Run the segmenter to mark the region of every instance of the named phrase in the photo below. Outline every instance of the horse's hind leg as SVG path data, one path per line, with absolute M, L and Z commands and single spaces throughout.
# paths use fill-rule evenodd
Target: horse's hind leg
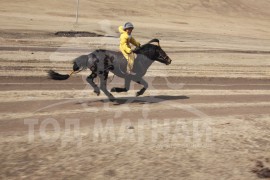
M 136 93 L 136 96 L 140 96 L 140 95 L 144 94 L 144 93 L 148 87 L 148 83 L 142 78 L 141 79 L 136 81 L 138 84 L 142 84 L 144 86 L 141 90 Z
M 93 87 L 94 91 L 94 93 L 95 93 L 99 96 L 100 95 L 100 91 L 99 87 L 95 84 L 93 80 L 95 80 L 93 79 L 97 77 L 98 76 L 94 73 L 92 73 L 92 74 L 88 76 L 86 80 L 87 80 L 88 83 Z
M 125 78 L 125 87 L 123 88 L 115 87 L 111 89 L 111 92 L 115 92 L 120 93 L 121 92 L 125 92 L 129 91 L 130 87 L 131 79 L 129 78 Z
M 104 73 L 99 75 L 100 79 L 100 88 L 105 94 L 109 99 L 111 101 L 115 100 L 115 98 L 107 89 L 107 82 L 108 72 L 104 72 Z

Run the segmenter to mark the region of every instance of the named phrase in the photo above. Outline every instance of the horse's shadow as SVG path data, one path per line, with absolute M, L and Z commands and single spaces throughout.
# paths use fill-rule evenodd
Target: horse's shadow
M 149 104 L 160 103 L 166 101 L 178 100 L 189 99 L 189 97 L 185 96 L 175 96 L 163 95 L 159 95 L 157 96 L 152 96 L 134 97 L 119 97 L 117 98 L 113 101 L 111 101 L 107 99 L 103 99 L 89 102 L 90 103 L 94 103 L 98 102 L 107 103 L 109 102 L 113 104 L 114 105 L 131 104 Z

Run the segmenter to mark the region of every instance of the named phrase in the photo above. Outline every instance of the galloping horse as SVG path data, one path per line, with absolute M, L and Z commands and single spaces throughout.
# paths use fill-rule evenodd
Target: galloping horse
M 108 98 L 112 101 L 116 98 L 107 90 L 107 80 L 109 72 L 111 72 L 117 76 L 125 79 L 125 83 L 124 88 L 116 87 L 112 88 L 110 92 L 126 92 L 129 90 L 131 81 L 133 81 L 143 85 L 142 89 L 136 93 L 136 97 L 142 95 L 148 87 L 148 83 L 142 78 L 146 73 L 148 69 L 154 61 L 158 61 L 164 64 L 169 65 L 172 61 L 162 49 L 159 44 L 159 39 L 154 39 L 136 49 L 133 52 L 137 54 L 134 64 L 133 71 L 136 75 L 127 74 L 127 61 L 124 57 L 121 52 L 112 51 L 106 50 L 96 50 L 88 55 L 84 55 L 80 56 L 73 61 L 73 71 L 71 74 L 63 75 L 51 70 L 48 72 L 51 79 L 58 80 L 65 80 L 69 78 L 73 73 L 77 73 L 84 69 L 88 68 L 93 72 L 87 77 L 87 81 L 93 88 L 95 93 L 98 95 L 100 94 L 100 89 L 105 93 Z M 100 88 L 94 82 L 95 77 L 100 77 Z M 154 42 L 158 43 L 158 45 L 150 44 Z

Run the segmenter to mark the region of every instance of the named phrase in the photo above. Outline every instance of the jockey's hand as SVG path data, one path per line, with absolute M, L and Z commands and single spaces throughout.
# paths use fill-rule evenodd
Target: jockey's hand
M 140 46 L 136 47 L 133 51 L 133 52 L 137 52 L 140 48 Z

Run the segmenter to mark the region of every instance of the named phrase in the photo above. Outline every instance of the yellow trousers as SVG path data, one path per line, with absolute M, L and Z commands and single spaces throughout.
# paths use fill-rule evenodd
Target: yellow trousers
M 135 57 L 134 53 L 127 54 L 127 53 L 122 51 L 122 52 L 124 56 L 128 62 L 127 68 L 127 72 L 128 72 L 132 71 L 134 63 Z

